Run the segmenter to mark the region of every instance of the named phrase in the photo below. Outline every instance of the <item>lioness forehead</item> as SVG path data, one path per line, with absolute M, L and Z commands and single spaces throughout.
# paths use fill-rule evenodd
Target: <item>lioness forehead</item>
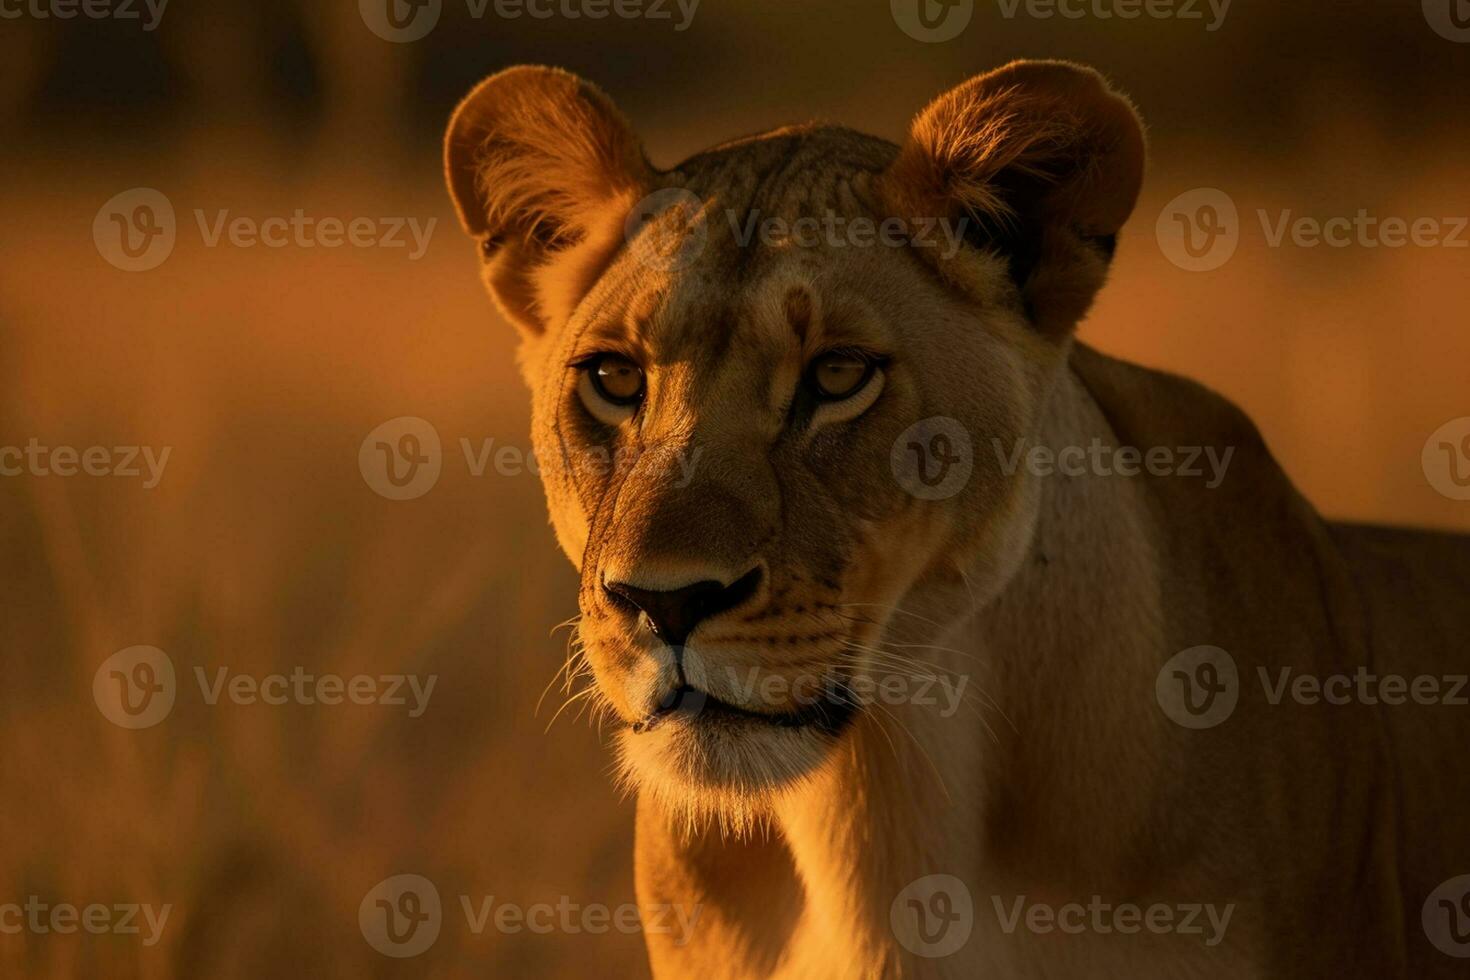
M 622 341 L 636 343 L 660 360 L 677 360 L 696 350 L 700 361 L 718 361 L 736 344 L 748 354 L 777 357 L 817 339 L 816 334 L 864 334 L 845 338 L 851 342 L 871 339 L 872 319 L 851 296 L 843 297 L 830 278 L 830 229 L 856 218 L 877 221 L 877 213 L 867 198 L 867 179 L 887 167 L 897 150 L 886 141 L 841 127 L 808 126 L 778 130 L 715 147 L 686 160 L 666 175 L 660 192 L 676 190 L 702 203 L 694 254 L 670 267 L 641 260 L 634 249 L 604 275 L 586 342 Z
M 863 175 L 880 173 L 892 163 L 898 148 L 885 140 L 841 127 L 812 125 L 785 128 L 723 144 L 689 158 L 670 173 L 673 182 L 702 197 L 717 201 L 721 208 L 735 213 L 756 212 L 768 217 L 790 220 L 832 211 L 853 214 L 865 212 L 868 208 L 850 199 L 842 190 Z
M 769 271 L 768 266 L 790 252 L 787 239 L 802 221 L 825 223 L 837 218 L 877 217 L 867 193 L 868 179 L 890 165 L 898 148 L 882 140 L 844 128 L 810 126 L 778 130 L 717 147 L 691 158 L 668 175 L 669 184 L 683 189 L 708 203 L 706 231 L 709 237 L 699 266 L 716 269 L 728 284 L 743 282 Z

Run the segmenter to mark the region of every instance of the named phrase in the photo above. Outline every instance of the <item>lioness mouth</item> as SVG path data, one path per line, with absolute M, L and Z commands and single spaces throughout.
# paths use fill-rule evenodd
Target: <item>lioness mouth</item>
M 728 721 L 763 724 L 783 728 L 812 728 L 826 735 L 836 735 L 853 719 L 859 706 L 843 683 L 834 681 L 821 696 L 793 711 L 777 712 L 763 712 L 750 710 L 719 699 L 686 683 L 673 691 L 662 700 L 657 708 L 642 720 L 632 725 L 632 731 L 637 734 L 650 732 L 668 719 L 678 716 L 715 721 Z

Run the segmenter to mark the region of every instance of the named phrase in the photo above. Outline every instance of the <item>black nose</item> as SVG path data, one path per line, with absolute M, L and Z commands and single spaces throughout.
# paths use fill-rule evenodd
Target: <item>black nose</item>
M 640 611 L 647 616 L 654 632 L 669 646 L 682 646 L 689 635 L 700 622 L 737 606 L 753 595 L 760 582 L 761 572 L 758 567 L 727 587 L 714 580 L 701 581 L 672 590 L 649 590 L 618 582 L 606 582 L 604 588 L 615 605 Z

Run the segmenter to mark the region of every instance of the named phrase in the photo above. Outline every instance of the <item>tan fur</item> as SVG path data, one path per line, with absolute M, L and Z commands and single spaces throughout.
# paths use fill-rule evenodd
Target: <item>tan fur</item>
M 792 127 L 718 147 L 665 172 L 652 169 L 612 103 L 589 85 L 552 69 L 511 69 L 484 82 L 457 111 L 446 144 L 447 179 L 468 232 L 481 241 L 490 292 L 522 330 L 521 364 L 533 394 L 533 433 L 557 538 L 582 574 L 580 649 L 568 675 L 614 724 L 621 775 L 637 794 L 637 879 L 640 901 L 700 907 L 692 942 L 651 932 L 648 951 L 657 977 L 1392 978 L 1457 976 L 1459 964 L 1430 947 L 1418 925 L 1419 907 L 1440 881 L 1470 871 L 1467 780 L 1454 750 L 1467 742 L 1466 709 L 1267 704 L 1254 687 L 1255 670 L 1447 672 L 1469 624 L 1460 596 L 1470 571 L 1465 540 L 1328 526 L 1298 495 L 1239 410 L 1194 384 L 1116 362 L 1075 343 L 1071 332 L 1092 301 L 1142 181 L 1144 134 L 1131 105 L 1088 68 L 1023 61 L 969 81 L 921 112 L 904 147 L 835 127 Z M 723 701 L 770 715 L 800 706 L 790 683 L 970 679 L 960 710 L 948 717 L 916 698 L 866 706 L 834 732 L 696 717 L 635 730 L 679 678 Z M 1004 932 L 991 901 L 1085 902 L 1094 894 L 1115 903 L 1229 903 L 1235 916 L 1218 946 L 1189 935 Z M 1236 452 L 1226 480 L 1215 490 L 1179 477 L 1045 476 L 1000 464 L 1020 440 L 1045 446 L 1207 446 Z M 1155 677 L 1174 653 L 1207 643 L 1230 651 L 1244 680 L 1239 707 L 1223 726 L 1198 732 L 1171 723 L 1155 700 Z M 755 568 L 760 584 L 747 601 L 700 624 L 677 660 L 604 586 L 610 580 L 663 590 L 697 580 L 735 581 Z M 738 240 L 750 215 L 793 221 L 833 214 L 920 226 L 934 218 L 971 223 L 961 250 Z M 909 883 L 933 873 L 960 877 L 974 900 L 973 936 L 952 955 L 928 959 L 899 941 L 889 914 Z M 973 441 L 973 473 L 950 499 L 920 500 L 889 468 L 894 442 L 917 420 L 956 419 Z M 799 394 L 804 368 L 821 352 L 850 346 L 885 354 L 881 385 L 859 405 L 812 406 Z M 592 418 L 578 397 L 578 362 L 609 350 L 644 366 L 649 393 L 633 417 L 615 426 Z M 623 241 L 624 216 L 638 196 L 675 188 L 699 200 Z M 649 241 L 700 244 L 677 268 L 650 262 Z M 740 678 L 782 682 L 756 697 Z

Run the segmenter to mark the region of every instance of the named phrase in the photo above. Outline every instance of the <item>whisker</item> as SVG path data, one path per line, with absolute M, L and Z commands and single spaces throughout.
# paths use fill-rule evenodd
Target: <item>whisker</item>
M 874 704 L 876 708 L 893 722 L 903 734 L 907 735 L 933 774 L 942 793 L 952 804 L 953 798 L 942 774 L 922 743 L 914 733 L 892 712 L 882 705 Z M 893 744 L 890 738 L 890 746 Z M 895 757 L 897 758 L 895 747 Z
M 599 693 L 598 689 L 594 686 L 589 686 L 567 698 L 553 716 L 544 730 L 543 734 L 547 733 L 566 709 L 577 702 L 582 702 L 585 710 L 585 702 L 589 699 L 595 698 Z
M 872 670 L 887 676 L 902 676 L 934 682 L 940 680 L 940 675 L 963 677 L 969 676 L 948 669 L 868 648 L 852 643 L 848 643 L 849 650 L 836 655 L 840 662 Z M 987 695 L 977 684 L 972 689 L 1007 720 L 1013 729 L 1019 730 L 994 700 Z M 970 695 L 967 690 L 960 697 L 962 703 L 985 723 L 982 706 L 970 699 Z M 923 669 L 932 666 L 938 673 Z M 864 654 L 860 658 L 854 652 Z
M 564 692 L 570 692 L 576 676 L 573 672 L 574 664 L 580 662 L 586 664 L 583 655 L 584 645 L 581 641 L 579 629 L 574 625 L 566 643 L 566 653 L 563 663 L 543 690 L 533 711 L 533 716 L 537 716 L 547 695 L 560 678 L 565 674 L 566 682 L 561 686 Z M 580 665 L 577 670 L 581 670 Z
M 980 662 L 984 662 L 978 654 L 972 652 L 935 644 L 911 643 L 897 643 L 889 641 L 878 641 L 886 647 L 894 649 L 925 649 L 948 653 Z
M 554 635 L 558 631 L 565 628 L 576 629 L 583 617 L 581 612 L 552 627 L 548 635 Z
M 934 626 L 943 630 L 945 625 L 894 605 L 875 603 L 839 603 L 838 606 L 845 608 L 876 608 L 909 616 Z
M 867 654 L 888 663 L 920 668 L 930 673 L 958 676 L 962 673 L 942 665 L 890 650 L 873 647 L 850 640 L 844 640 L 842 644 L 845 648 Z

